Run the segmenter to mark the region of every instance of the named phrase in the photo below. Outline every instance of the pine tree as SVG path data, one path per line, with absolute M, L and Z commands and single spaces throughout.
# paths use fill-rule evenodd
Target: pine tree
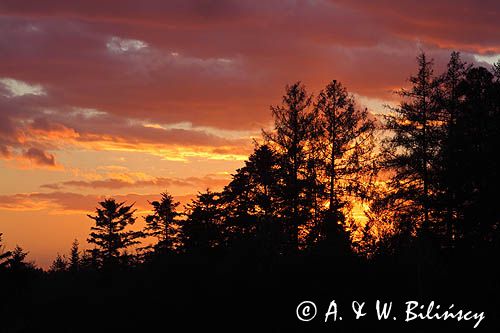
M 280 225 L 275 222 L 279 219 L 277 206 L 281 204 L 279 191 L 280 169 L 276 154 L 269 146 L 270 145 L 256 145 L 254 151 L 245 162 L 245 166 L 237 170 L 231 181 L 224 189 L 221 196 L 221 202 L 224 212 L 224 218 L 231 244 L 237 244 L 240 248 L 244 243 L 250 248 L 263 250 L 269 252 L 271 247 L 277 247 Z
M 177 211 L 178 204 L 180 203 L 175 201 L 173 197 L 166 191 L 161 194 L 161 200 L 150 202 L 150 203 L 153 208 L 153 213 L 145 217 L 146 224 L 145 233 L 158 239 L 158 243 L 155 248 L 162 253 L 164 253 L 168 250 L 173 249 L 173 242 L 176 232 L 174 228 L 178 222 L 177 219 L 180 215 Z
M 207 189 L 205 193 L 198 193 L 197 197 L 187 204 L 185 208 L 187 218 L 182 224 L 181 228 L 182 232 L 183 246 L 184 250 L 189 251 L 203 251 L 223 245 L 225 241 L 225 236 L 221 222 L 223 212 L 220 205 L 220 194 Z
M 253 179 L 248 166 L 244 166 L 236 171 L 228 185 L 224 189 L 221 196 L 224 212 L 224 220 L 228 228 L 234 239 L 234 243 L 241 243 L 243 239 L 248 238 L 255 234 L 255 229 L 257 225 L 257 215 Z
M 246 167 L 252 180 L 252 189 L 256 206 L 255 210 L 257 211 L 261 220 L 268 223 L 276 219 L 277 215 L 276 208 L 280 203 L 279 188 L 279 181 L 281 177 L 280 173 L 279 158 L 269 145 L 264 144 L 256 147 L 246 163 Z
M 128 206 L 123 202 L 119 203 L 112 199 L 106 199 L 98 204 L 101 206 L 96 208 L 96 216 L 88 215 L 88 217 L 95 221 L 95 226 L 90 228 L 92 229 L 88 242 L 97 245 L 96 249 L 104 264 L 114 264 L 118 263 L 121 252 L 129 247 L 139 243 L 138 239 L 143 237 L 143 233 L 139 231 L 125 231 L 126 228 L 134 224 L 136 219 L 134 216 L 133 204 Z

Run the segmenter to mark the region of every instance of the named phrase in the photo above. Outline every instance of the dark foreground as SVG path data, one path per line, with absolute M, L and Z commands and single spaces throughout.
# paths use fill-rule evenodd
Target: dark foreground
M 406 301 L 417 301 L 426 308 L 432 300 L 445 310 L 454 303 L 454 310 L 485 312 L 485 317 L 474 331 L 499 332 L 500 289 L 497 249 L 490 248 L 476 251 L 433 251 L 420 260 L 421 254 L 410 250 L 402 255 L 380 258 L 370 261 L 353 257 L 328 257 L 311 253 L 288 257 L 265 257 L 254 254 L 212 253 L 201 255 L 176 255 L 160 259 L 133 268 L 103 271 L 51 274 L 31 271 L 3 274 L 1 286 L 1 332 L 119 332 L 123 331 L 154 332 L 178 331 L 183 332 L 239 332 L 244 331 L 267 332 L 350 332 L 385 331 L 408 332 L 437 332 L 472 331 L 477 320 L 413 320 L 406 323 Z M 305 300 L 314 302 L 318 310 L 315 318 L 307 322 L 300 321 L 296 315 L 297 306 Z M 394 303 L 389 320 L 377 320 L 375 308 L 376 300 Z M 367 302 L 363 309 L 367 315 L 357 320 L 351 307 L 352 301 Z M 337 322 L 332 314 L 325 324 L 325 315 L 332 300 L 338 305 Z

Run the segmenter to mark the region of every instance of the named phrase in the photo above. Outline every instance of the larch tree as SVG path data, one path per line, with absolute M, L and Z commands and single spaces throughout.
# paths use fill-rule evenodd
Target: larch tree
M 375 144 L 375 138 L 374 134 L 375 126 L 374 122 L 369 116 L 367 109 L 362 109 L 356 106 L 355 99 L 340 82 L 333 80 L 320 93 L 315 104 L 320 121 L 321 129 L 319 143 L 321 147 L 320 153 L 322 164 L 320 177 L 324 183 L 324 195 L 327 199 L 328 207 L 326 211 L 324 224 L 325 230 L 331 230 L 330 234 L 340 228 L 344 220 L 344 214 L 343 209 L 348 201 L 349 197 L 357 197 L 359 201 L 367 195 L 372 178 L 376 170 L 374 166 L 375 162 L 373 153 Z
M 286 92 L 280 105 L 272 106 L 271 109 L 274 120 L 274 131 L 263 133 L 267 143 L 277 152 L 283 176 L 281 192 L 283 196 L 283 204 L 281 208 L 283 221 L 287 227 L 288 241 L 288 246 L 291 251 L 296 251 L 299 246 L 299 230 L 305 223 L 309 214 L 307 207 L 309 202 L 306 196 L 306 187 L 308 156 L 307 152 L 309 144 L 313 141 L 312 137 L 315 132 L 315 126 L 316 116 L 312 107 L 312 97 L 308 94 L 304 85 L 298 82 L 286 87 Z
M 461 163 L 457 158 L 460 149 L 457 145 L 459 138 L 462 134 L 457 127 L 457 120 L 460 116 L 462 100 L 461 92 L 464 80 L 470 67 L 466 63 L 462 61 L 458 52 L 452 52 L 445 72 L 441 75 L 440 80 L 439 101 L 441 108 L 441 119 L 443 123 L 442 134 L 442 143 L 438 161 L 436 164 L 436 170 L 438 177 L 437 207 L 441 212 L 443 223 L 444 233 L 449 242 L 455 238 L 455 234 L 457 213 L 456 209 L 457 203 L 457 192 L 460 185 L 460 178 L 457 172 Z
M 436 96 L 439 81 L 435 79 L 433 72 L 433 64 L 423 52 L 417 57 L 419 69 L 417 74 L 408 78 L 412 86 L 408 89 L 403 89 L 398 93 L 403 99 L 399 106 L 390 108 L 390 113 L 385 116 L 385 127 L 389 132 L 389 136 L 383 140 L 384 167 L 392 174 L 389 184 L 390 191 L 388 197 L 393 210 L 397 211 L 400 218 L 402 230 L 410 233 L 419 229 L 426 231 L 430 228 L 431 212 L 431 207 L 435 193 L 434 178 L 435 164 L 439 152 L 443 123 L 440 118 L 439 105 Z

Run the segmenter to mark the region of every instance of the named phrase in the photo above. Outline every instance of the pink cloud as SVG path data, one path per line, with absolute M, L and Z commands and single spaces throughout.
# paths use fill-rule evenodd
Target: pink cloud
M 42 88 L 45 95 L 8 96 L 6 88 L 0 84 L 0 155 L 4 158 L 34 149 L 43 150 L 45 155 L 38 154 L 38 163 L 51 165 L 50 152 L 63 143 L 100 143 L 86 146 L 91 149 L 107 149 L 105 143 L 120 144 L 120 149 L 149 144 L 203 149 L 206 153 L 226 155 L 250 150 L 249 135 L 236 138 L 218 130 L 249 131 L 255 133 L 270 123 L 269 105 L 278 103 L 285 84 L 301 79 L 311 91 L 317 92 L 331 79 L 341 80 L 350 91 L 364 96 L 386 100 L 394 98 L 390 91 L 405 84 L 405 79 L 415 68 L 415 55 L 422 49 L 428 51 L 439 67 L 445 63 L 452 49 L 465 51 L 464 58 L 473 62 L 472 53 L 500 52 L 500 35 L 496 18 L 500 7 L 497 2 L 488 0 L 485 6 L 469 0 L 435 2 L 418 5 L 410 1 L 361 2 L 344 0 L 295 2 L 279 1 L 200 2 L 196 1 L 123 1 L 120 6 L 103 1 L 68 2 L 59 0 L 18 2 L 7 0 L 0 5 L 1 59 L 0 78 L 11 78 Z M 144 123 L 165 125 L 189 123 L 193 128 L 145 128 Z M 24 141 L 40 137 L 53 140 L 39 140 L 38 145 Z M 90 117 L 85 115 L 94 111 L 101 112 Z M 76 115 L 74 109 L 85 110 Z
M 65 214 L 66 213 L 80 213 L 82 214 L 93 211 L 98 204 L 98 202 L 103 200 L 106 196 L 88 194 L 90 195 L 85 195 L 77 193 L 56 191 L 48 193 L 24 193 L 9 195 L 0 195 L 0 210 L 25 211 L 35 210 L 33 211 L 47 210 L 53 213 Z M 124 201 L 130 204 L 135 202 L 135 208 L 142 210 L 150 210 L 149 201 L 158 200 L 160 194 L 137 194 L 133 193 L 124 195 L 117 195 L 111 196 L 118 201 Z M 183 204 L 186 204 L 195 195 L 183 195 L 174 197 Z
M 273 1 L 262 3 L 251 1 L 228 2 L 164 1 L 123 2 L 120 8 L 102 1 L 68 2 L 52 0 L 47 3 L 4 1 L 0 10 L 5 35 L 1 43 L 4 65 L 0 74 L 42 84 L 59 105 L 99 109 L 121 117 L 151 120 L 155 122 L 172 123 L 188 121 L 196 125 L 223 128 L 260 128 L 269 121 L 268 106 L 278 100 L 285 84 L 300 79 L 316 91 L 329 80 L 335 78 L 345 82 L 351 90 L 366 96 L 389 98 L 388 90 L 400 85 L 414 68 L 414 57 L 421 47 L 442 58 L 453 48 L 471 52 L 484 52 L 498 48 L 498 29 L 492 13 L 498 10 L 497 2 L 481 7 L 472 1 L 440 2 L 417 6 L 409 2 L 384 1 L 376 6 L 368 2 L 340 1 L 295 2 Z M 139 48 L 129 47 L 122 52 L 113 52 L 107 47 L 112 40 L 147 45 Z M 470 11 L 471 15 L 462 16 L 464 11 Z
M 56 166 L 54 155 L 50 154 L 39 149 L 31 147 L 21 155 L 25 158 L 29 160 L 37 165 L 43 166 L 54 167 Z
M 229 179 L 208 175 L 203 177 L 172 178 L 162 177 L 157 177 L 145 180 L 126 180 L 115 178 L 109 178 L 101 180 L 93 180 L 89 181 L 79 180 L 66 181 L 58 183 L 46 184 L 42 185 L 41 188 L 56 190 L 64 188 L 72 188 L 111 189 L 150 187 L 168 188 L 173 187 L 189 187 L 197 189 L 209 188 L 216 189 L 220 189 L 229 182 Z

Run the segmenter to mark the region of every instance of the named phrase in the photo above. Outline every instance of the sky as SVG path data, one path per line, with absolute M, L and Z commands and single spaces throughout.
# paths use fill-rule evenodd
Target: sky
M 167 189 L 183 204 L 205 188 L 220 190 L 252 150 L 254 138 L 260 138 L 261 128 L 270 128 L 272 122 L 269 106 L 280 103 L 285 85 L 300 80 L 316 95 L 331 79 L 340 80 L 373 114 L 383 112 L 383 104 L 396 102 L 393 91 L 407 84 L 407 77 L 415 71 L 415 57 L 423 50 L 433 58 L 438 69 L 445 65 L 452 50 L 460 51 L 464 60 L 487 67 L 500 58 L 500 4 L 497 0 L 373 1 L 326 0 L 292 1 L 125 0 L 119 1 L 97 0 L 74 1 L 56 0 L 0 0 L 0 232 L 8 249 L 18 244 L 30 252 L 29 258 L 46 268 L 58 253 L 65 254 L 76 237 L 84 247 L 92 222 L 87 216 L 105 196 L 134 204 L 140 215 L 148 210 L 148 200 L 159 199 L 159 193 Z

